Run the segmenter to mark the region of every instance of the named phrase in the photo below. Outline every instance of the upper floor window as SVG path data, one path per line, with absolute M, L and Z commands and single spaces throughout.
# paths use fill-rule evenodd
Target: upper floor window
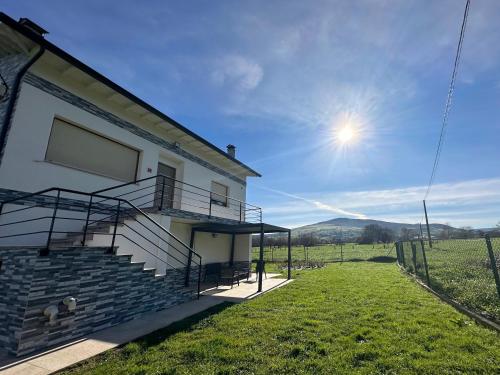
M 89 172 L 124 181 L 132 181 L 136 179 L 139 157 L 139 151 L 82 128 L 59 119 L 55 118 L 53 124 L 46 153 L 45 160 L 84 171 Z
M 228 197 L 227 199 L 228 192 L 228 188 L 227 186 L 217 182 L 213 181 L 212 180 L 211 187 L 211 203 L 226 207 L 228 206 Z

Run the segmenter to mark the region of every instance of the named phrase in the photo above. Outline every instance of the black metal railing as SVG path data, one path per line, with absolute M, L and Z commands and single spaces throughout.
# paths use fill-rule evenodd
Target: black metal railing
M 47 256 L 51 249 L 73 246 L 92 246 L 109 247 L 109 252 L 115 252 L 117 247 L 133 247 L 133 256 L 154 260 L 157 267 L 165 268 L 165 273 L 170 269 L 181 273 L 186 287 L 192 287 L 192 281 L 196 282 L 198 297 L 200 292 L 201 270 L 201 256 L 133 203 L 121 197 L 112 197 L 96 193 L 89 193 L 63 188 L 50 188 L 0 203 L 0 246 L 41 246 L 40 256 Z M 195 274 L 192 269 L 198 269 Z
M 227 219 L 239 222 L 256 223 L 262 223 L 262 209 L 237 199 L 208 190 L 164 175 L 157 175 L 95 191 L 94 194 L 104 194 L 120 198 L 125 198 L 139 207 L 145 209 L 153 208 L 161 211 L 167 209 L 176 209 L 205 215 L 212 217 Z

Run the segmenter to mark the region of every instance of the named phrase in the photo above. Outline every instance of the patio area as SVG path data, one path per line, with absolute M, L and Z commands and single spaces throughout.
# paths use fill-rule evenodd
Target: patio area
M 256 292 L 257 278 L 255 273 L 249 280 L 240 281 L 240 285 L 231 287 L 226 285 L 217 288 L 208 286 L 202 293 L 200 299 L 191 301 L 165 310 L 146 314 L 139 318 L 78 339 L 63 346 L 47 350 L 37 354 L 19 358 L 7 356 L 0 351 L 0 374 L 5 375 L 26 375 L 30 374 L 43 375 L 52 373 L 131 341 L 224 302 L 240 303 L 286 285 L 294 280 L 282 279 L 279 274 L 267 274 L 267 278 L 262 279 L 262 292 Z

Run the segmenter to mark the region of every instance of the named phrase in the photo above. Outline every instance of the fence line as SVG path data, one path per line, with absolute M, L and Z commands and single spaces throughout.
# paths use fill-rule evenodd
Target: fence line
M 396 254 L 398 263 L 409 273 L 414 275 L 432 289 L 481 315 L 498 322 L 500 321 L 500 278 L 499 274 L 500 260 L 500 237 L 494 238 L 486 235 L 482 238 L 442 240 L 433 240 L 432 249 L 424 240 L 400 241 L 396 242 Z
M 396 259 L 395 244 L 379 244 L 369 245 L 350 243 L 344 244 L 322 244 L 308 247 L 300 246 L 292 246 L 292 262 L 299 262 L 303 263 L 318 262 L 329 263 L 347 261 L 358 261 L 374 259 L 384 257 L 392 257 L 394 262 Z M 264 254 L 264 260 L 268 262 L 287 262 L 287 247 L 272 246 L 265 248 Z M 258 252 L 254 247 L 253 254 L 253 260 L 258 259 Z

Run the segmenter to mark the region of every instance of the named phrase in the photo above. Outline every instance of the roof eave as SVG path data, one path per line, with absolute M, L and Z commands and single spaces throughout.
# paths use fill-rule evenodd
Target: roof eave
M 250 172 L 249 176 L 261 177 L 262 175 L 237 159 L 230 156 L 225 152 L 207 140 L 198 135 L 159 110 L 155 108 L 141 99 L 84 63 L 47 40 L 36 33 L 22 26 L 16 21 L 6 14 L 0 11 L 0 22 L 2 22 L 21 34 L 67 62 L 73 65 L 100 82 L 109 87 L 130 100 L 161 118 L 177 128 L 187 134 L 204 144 L 231 161 L 243 168 L 248 172 Z

